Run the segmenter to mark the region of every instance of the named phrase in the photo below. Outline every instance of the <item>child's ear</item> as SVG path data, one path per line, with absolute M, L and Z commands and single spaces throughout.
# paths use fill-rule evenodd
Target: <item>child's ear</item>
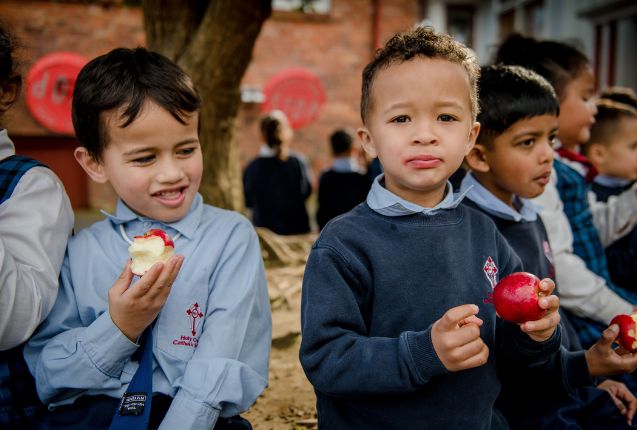
M 471 128 L 469 136 L 468 143 L 465 149 L 465 157 L 469 153 L 474 146 L 480 130 L 480 123 L 478 122 L 474 122 Z
M 357 129 L 357 134 L 364 150 L 369 156 L 373 158 L 377 156 L 377 152 L 371 135 L 368 129 L 364 127 Z
M 587 157 L 592 164 L 598 168 L 604 164 L 605 160 L 606 150 L 603 144 L 593 143 L 589 145 L 587 153 Z
M 85 147 L 79 147 L 74 150 L 74 154 L 75 158 L 80 165 L 90 178 L 94 181 L 98 183 L 106 183 L 108 179 L 105 174 L 104 169 L 102 164 L 89 154 Z
M 487 161 L 486 148 L 481 144 L 475 144 L 473 147 L 465 157 L 465 161 L 470 170 L 482 173 L 486 173 L 491 169 Z
M 8 110 L 16 101 L 20 93 L 22 84 L 20 77 L 13 77 L 0 84 L 0 112 L 4 112 Z

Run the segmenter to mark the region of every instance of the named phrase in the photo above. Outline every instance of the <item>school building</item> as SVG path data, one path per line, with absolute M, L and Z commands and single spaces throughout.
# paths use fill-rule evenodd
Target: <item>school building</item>
M 264 25 L 253 52 L 253 60 L 242 81 L 242 106 L 236 125 L 242 166 L 257 155 L 260 142 L 258 122 L 264 109 L 275 106 L 286 111 L 296 127 L 294 149 L 309 156 L 315 177 L 330 163 L 328 137 L 335 128 L 360 126 L 359 107 L 361 71 L 378 47 L 395 32 L 420 24 L 432 25 L 439 31 L 448 32 L 474 49 L 483 65 L 489 63 L 500 41 L 514 30 L 541 38 L 551 38 L 575 44 L 592 59 L 600 88 L 612 85 L 626 85 L 637 89 L 637 66 L 632 47 L 637 35 L 637 3 L 632 0 L 317 0 L 300 12 L 301 0 L 273 0 L 273 15 Z M 21 101 L 7 114 L 7 127 L 19 153 L 37 158 L 48 164 L 63 180 L 75 208 L 108 208 L 114 201 L 110 187 L 92 184 L 73 159 L 72 150 L 77 145 L 69 118 L 73 73 L 86 61 L 117 46 L 134 47 L 144 44 L 143 18 L 139 0 L 50 1 L 4 0 L 0 3 L 0 18 L 9 23 L 22 42 L 22 72 L 26 80 Z

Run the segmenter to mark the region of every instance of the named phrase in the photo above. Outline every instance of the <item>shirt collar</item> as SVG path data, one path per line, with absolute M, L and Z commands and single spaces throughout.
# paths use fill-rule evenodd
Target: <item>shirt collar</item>
M 603 186 L 615 188 L 618 187 L 624 187 L 630 185 L 633 181 L 626 179 L 599 174 L 594 178 L 593 182 Z
M 491 192 L 478 182 L 471 172 L 468 172 L 463 179 L 460 188 L 461 192 L 467 193 L 467 197 L 482 209 L 487 212 L 497 217 L 518 222 L 522 221 L 531 222 L 535 221 L 540 208 L 530 200 L 516 196 L 514 197 L 521 206 L 518 212 L 494 196 Z
M 0 129 L 0 160 L 4 159 L 15 154 L 15 148 L 13 143 L 8 136 L 7 129 Z
M 195 198 L 191 207 L 186 216 L 179 220 L 171 223 L 159 223 L 164 226 L 177 232 L 188 239 L 192 239 L 201 219 L 203 208 L 203 197 L 198 193 Z M 144 221 L 159 222 L 149 218 L 140 216 L 133 211 L 119 198 L 114 215 L 102 210 L 101 213 L 105 215 L 113 224 L 117 226 L 135 221 L 146 222 Z
M 332 170 L 336 172 L 344 173 L 353 172 L 359 172 L 360 170 L 358 165 L 355 159 L 351 157 L 340 157 L 333 160 L 332 166 Z
M 260 145 L 259 154 L 260 157 L 271 158 L 276 156 L 277 154 L 276 150 L 275 150 L 267 145 L 265 144 Z
M 402 216 L 420 213 L 427 215 L 432 215 L 441 210 L 448 209 L 452 209 L 458 206 L 464 197 L 464 194 L 454 195 L 451 183 L 447 181 L 445 196 L 441 202 L 432 208 L 426 208 L 401 198 L 384 187 L 384 173 L 377 176 L 374 180 L 366 201 L 369 207 L 376 212 L 386 216 Z

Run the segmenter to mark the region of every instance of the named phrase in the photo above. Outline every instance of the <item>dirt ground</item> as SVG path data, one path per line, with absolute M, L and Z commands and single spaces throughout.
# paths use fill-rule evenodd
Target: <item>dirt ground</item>
M 308 237 L 282 239 L 278 237 L 267 237 L 267 244 L 263 247 L 266 260 L 266 275 L 268 279 L 273 323 L 273 335 L 269 374 L 269 386 L 249 411 L 243 415 L 249 420 L 255 430 L 304 430 L 317 428 L 315 403 L 316 399 L 312 388 L 305 376 L 298 359 L 300 340 L 300 315 L 301 285 L 305 259 L 314 238 Z M 263 246 L 263 235 L 260 234 Z M 293 241 L 287 243 L 280 240 Z

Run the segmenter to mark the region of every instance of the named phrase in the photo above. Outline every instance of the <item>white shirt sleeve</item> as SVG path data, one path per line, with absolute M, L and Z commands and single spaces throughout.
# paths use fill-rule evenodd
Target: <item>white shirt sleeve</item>
M 626 301 L 611 290 L 603 279 L 587 269 L 582 259 L 573 252 L 573 237 L 569 222 L 563 211 L 563 205 L 555 184 L 556 178 L 554 170 L 551 179 L 542 195 L 534 199 L 542 208 L 540 214 L 546 228 L 554 257 L 557 290 L 560 296 L 560 305 L 578 316 L 585 317 L 606 324 L 616 315 L 622 313 L 631 313 L 633 308 L 632 304 Z
M 637 223 L 637 183 L 630 188 L 619 195 L 610 197 L 607 202 L 598 201 L 595 195 L 591 190 L 588 195 L 589 205 L 593 217 L 593 221 L 599 233 L 600 239 L 605 248 L 617 240 L 629 233 Z
M 54 304 L 58 287 L 58 278 L 68 239 L 73 227 L 74 217 L 68 197 L 61 182 L 50 169 L 43 167 L 34 167 L 25 173 L 16 186 L 11 197 L 0 206 L 0 350 L 6 350 L 25 342 L 47 315 Z

